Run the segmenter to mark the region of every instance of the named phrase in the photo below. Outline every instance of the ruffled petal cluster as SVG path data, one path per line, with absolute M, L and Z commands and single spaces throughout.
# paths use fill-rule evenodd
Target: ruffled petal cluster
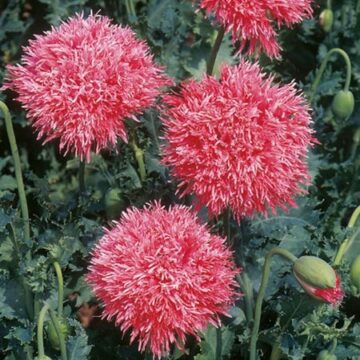
M 306 160 L 308 146 L 314 142 L 310 125 L 311 119 L 306 101 L 296 90 L 294 83 L 281 86 L 274 83 L 272 77 L 266 78 L 257 64 L 242 62 L 236 67 L 224 66 L 219 80 L 207 75 L 201 82 L 189 81 L 184 83 L 179 93 L 167 95 L 164 100 L 167 105 L 164 110 L 163 116 L 166 144 L 163 148 L 163 163 L 170 166 L 172 177 L 179 179 L 178 190 L 182 195 L 194 193 L 199 206 L 207 206 L 211 215 L 219 215 L 230 206 L 238 221 L 243 216 L 251 216 L 254 212 L 267 213 L 268 209 L 274 210 L 278 207 L 285 209 L 289 205 L 295 206 L 294 197 L 305 192 L 301 185 L 310 183 Z
M 155 356 L 159 358 L 170 350 L 170 346 L 173 342 L 181 349 L 185 341 L 186 334 L 196 335 L 197 331 L 204 329 L 208 324 L 219 325 L 219 314 L 226 314 L 235 297 L 236 284 L 234 277 L 237 272 L 231 259 L 231 253 L 226 247 L 223 238 L 210 234 L 207 228 L 201 224 L 189 208 L 182 206 L 175 206 L 167 210 L 156 203 L 141 210 L 134 208 L 126 211 L 119 222 L 105 234 L 93 251 L 89 272 L 87 277 L 96 294 L 104 303 L 103 318 L 114 319 L 123 331 L 131 330 L 131 341 L 139 339 L 139 350 L 143 351 L 148 345 Z
M 344 293 L 341 287 L 341 281 L 339 276 L 337 276 L 336 279 L 336 286 L 333 288 L 318 289 L 314 289 L 313 296 L 319 299 L 320 300 L 333 304 L 340 304 L 344 297 Z
M 263 50 L 271 57 L 279 57 L 280 47 L 277 41 L 277 34 L 275 28 L 283 25 L 290 26 L 312 16 L 311 0 L 213 0 L 201 0 L 200 7 L 205 10 L 208 15 L 214 14 L 216 19 L 225 27 L 227 31 L 232 32 L 233 40 L 241 40 L 241 51 L 247 46 L 248 53 L 255 53 L 259 50 Z
M 337 305 L 341 303 L 345 295 L 341 287 L 341 281 L 340 277 L 336 274 L 336 280 L 335 287 L 320 288 L 312 286 L 296 276 L 296 278 L 299 283 L 308 294 L 314 298 L 320 301 L 326 302 L 335 305 Z
M 127 136 L 124 125 L 124 118 L 136 119 L 136 115 L 153 105 L 163 86 L 171 84 L 170 80 L 164 75 L 162 69 L 153 63 L 153 59 L 145 42 L 138 40 L 130 28 L 111 24 L 108 17 L 97 15 L 91 15 L 86 19 L 78 15 L 30 41 L 28 46 L 24 48 L 24 54 L 21 59 L 22 65 L 8 66 L 7 83 L 4 88 L 11 88 L 18 93 L 18 99 L 27 111 L 27 116 L 38 133 L 38 138 L 45 138 L 45 142 L 59 138 L 60 148 L 64 153 L 71 152 L 83 159 L 89 161 L 91 151 L 98 151 L 116 143 L 118 137 L 127 142 Z

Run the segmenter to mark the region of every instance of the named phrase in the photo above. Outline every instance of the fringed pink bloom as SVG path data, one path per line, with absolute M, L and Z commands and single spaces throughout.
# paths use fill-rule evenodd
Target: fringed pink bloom
M 247 47 L 248 53 L 255 53 L 259 50 L 263 50 L 271 57 L 279 57 L 280 47 L 276 39 L 277 35 L 275 26 L 279 27 L 283 25 L 290 26 L 312 16 L 312 10 L 311 6 L 314 0 L 214 0 L 201 0 L 200 7 L 205 10 L 208 15 L 214 14 L 217 21 L 225 27 L 227 31 L 231 32 L 234 41 L 240 40 L 241 44 L 240 51 Z
M 296 278 L 299 283 L 308 294 L 317 300 L 333 304 L 333 305 L 337 305 L 341 303 L 344 297 L 344 292 L 341 287 L 341 281 L 339 275 L 336 274 L 336 283 L 335 287 L 331 288 L 332 287 L 322 288 L 312 286 L 304 281 L 302 279 L 295 275 Z
M 196 195 L 198 207 L 207 206 L 211 215 L 219 215 L 230 206 L 238 222 L 242 216 L 251 216 L 255 212 L 266 214 L 269 208 L 274 211 L 278 207 L 285 209 L 288 205 L 295 206 L 294 196 L 307 192 L 300 184 L 309 184 L 309 177 L 306 161 L 307 149 L 314 141 L 310 127 L 311 119 L 306 101 L 297 91 L 294 83 L 281 86 L 273 83 L 273 77 L 267 77 L 261 72 L 259 65 L 242 62 L 236 67 L 224 66 L 219 80 L 207 75 L 201 82 L 189 81 L 183 84 L 179 94 L 168 95 L 163 99 L 167 105 L 164 110 L 163 119 L 167 144 L 163 148 L 163 163 L 170 166 L 173 177 L 179 179 L 178 190 L 182 196 L 192 193 Z
M 123 331 L 131 330 L 131 341 L 139 339 L 139 350 L 143 352 L 148 345 L 157 359 L 169 351 L 172 342 L 182 349 L 187 334 L 196 335 L 197 331 L 204 329 L 209 323 L 216 326 L 220 324 L 219 315 L 226 314 L 236 295 L 235 290 L 236 284 L 234 277 L 237 272 L 231 259 L 231 253 L 224 244 L 224 239 L 215 235 L 211 235 L 206 227 L 202 225 L 189 208 L 177 205 L 167 210 L 156 203 L 141 210 L 134 208 L 127 211 L 113 229 L 107 231 L 93 251 L 87 278 L 95 293 L 104 303 L 103 318 L 114 319 Z
M 21 59 L 22 65 L 8 66 L 7 83 L 3 88 L 10 88 L 19 93 L 18 97 L 34 127 L 38 132 L 38 138 L 44 138 L 46 142 L 58 138 L 60 142 L 60 150 L 65 153 L 70 152 L 89 162 L 91 150 L 97 152 L 117 142 L 118 137 L 127 142 L 124 121 L 126 117 L 136 120 L 136 115 L 153 105 L 163 86 L 171 84 L 160 67 L 154 64 L 146 43 L 137 39 L 130 28 L 111 24 L 109 18 L 98 15 L 91 15 L 85 20 L 80 14 L 43 34 L 36 36 L 24 50 L 24 54 Z

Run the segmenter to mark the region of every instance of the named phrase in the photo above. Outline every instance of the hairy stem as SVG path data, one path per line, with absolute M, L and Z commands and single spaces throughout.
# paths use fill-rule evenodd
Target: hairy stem
M 338 250 L 333 263 L 334 266 L 339 266 L 341 263 L 343 258 L 352 245 L 356 238 L 360 232 L 360 227 L 350 238 L 346 238 L 341 244 Z M 350 218 L 348 225 L 348 228 L 353 228 L 360 214 L 360 206 L 358 206 L 354 211 Z
M 64 291 L 64 287 L 62 271 L 60 265 L 56 260 L 53 264 L 57 278 L 58 284 L 58 315 L 61 317 L 63 313 L 63 307 Z
M 265 258 L 265 262 L 263 266 L 262 278 L 261 283 L 256 301 L 255 308 L 255 315 L 250 344 L 250 360 L 256 360 L 256 346 L 260 324 L 262 305 L 265 294 L 266 289 L 270 275 L 270 263 L 272 256 L 276 255 L 280 256 L 294 264 L 297 258 L 287 250 L 278 247 L 273 249 L 267 254 Z
M 213 73 L 215 63 L 217 55 L 219 51 L 225 32 L 225 28 L 223 27 L 221 27 L 218 32 L 215 42 L 211 50 L 207 63 L 207 73 L 208 75 L 212 75 Z
M 38 357 L 42 357 L 45 356 L 44 347 L 43 330 L 45 317 L 49 309 L 49 305 L 45 303 L 40 312 L 37 323 L 37 341 L 38 353 Z
M 21 163 L 15 136 L 12 123 L 11 116 L 8 108 L 4 102 L 0 101 L 0 108 L 4 115 L 6 129 L 8 138 L 10 145 L 15 168 L 15 173 L 20 204 L 23 219 L 24 223 L 24 236 L 26 241 L 30 240 L 30 231 L 29 214 L 26 196 L 21 167 Z
M 14 164 L 15 170 L 15 174 L 20 205 L 23 223 L 24 238 L 26 242 L 30 242 L 30 226 L 28 206 L 26 196 L 21 166 L 21 162 L 18 149 L 15 135 L 11 118 L 10 112 L 7 106 L 4 102 L 0 101 L 0 108 L 4 115 L 5 124 L 7 135 L 9 142 Z M 29 318 L 33 319 L 34 315 L 32 294 L 24 279 L 22 281 L 25 293 L 25 299 L 27 311 Z M 13 231 L 14 237 L 15 246 L 15 250 L 18 256 L 21 256 L 17 245 L 15 231 Z M 29 251 L 26 255 L 27 259 L 31 261 L 31 252 Z
M 347 91 L 349 90 L 351 79 L 351 62 L 349 57 L 347 53 L 343 50 L 339 48 L 333 48 L 328 52 L 323 60 L 312 85 L 310 90 L 309 99 L 310 103 L 312 103 L 314 99 L 315 94 L 319 84 L 324 71 L 329 60 L 334 53 L 337 53 L 342 56 L 346 64 L 346 69 L 347 69 L 345 85 L 344 86 L 344 90 Z

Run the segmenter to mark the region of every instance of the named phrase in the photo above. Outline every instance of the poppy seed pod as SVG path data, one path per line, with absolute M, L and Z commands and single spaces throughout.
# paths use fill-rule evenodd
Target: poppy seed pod
M 332 110 L 334 114 L 338 117 L 343 119 L 347 118 L 353 113 L 354 107 L 354 97 L 351 91 L 345 90 L 340 90 L 335 96 L 332 103 Z
M 47 328 L 47 332 L 49 340 L 52 346 L 55 350 L 60 350 L 60 341 L 57 334 L 56 330 L 52 322 L 49 322 L 49 324 Z M 67 338 L 70 332 L 70 329 L 68 324 L 65 318 L 61 317 L 57 317 L 58 322 L 60 331 L 65 339 Z
M 337 360 L 337 359 L 336 355 L 335 355 L 331 353 L 327 350 L 323 350 L 318 354 L 317 359 L 318 360 Z
M 320 288 L 331 288 L 335 287 L 336 281 L 336 274 L 330 265 L 323 260 L 317 257 L 311 256 L 303 256 L 296 260 L 294 266 L 294 273 L 297 279 L 299 278 L 312 286 Z
M 331 266 L 321 259 L 313 256 L 303 256 L 295 261 L 293 269 L 294 275 L 299 283 L 308 294 L 316 299 L 334 304 L 341 302 L 344 295 L 340 285 L 340 279 L 339 277 Z
M 331 29 L 333 24 L 333 20 L 334 16 L 333 15 L 333 11 L 330 9 L 326 9 L 321 12 L 319 20 L 320 20 L 320 25 L 324 32 L 330 32 Z

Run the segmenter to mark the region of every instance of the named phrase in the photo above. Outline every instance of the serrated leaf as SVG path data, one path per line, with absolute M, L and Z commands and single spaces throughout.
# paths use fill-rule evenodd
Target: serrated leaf
M 9 305 L 8 305 L 6 301 L 7 301 L 4 288 L 0 288 L 0 318 L 5 318 L 10 320 L 14 318 L 15 316 L 15 312 L 13 308 Z
M 75 336 L 70 336 L 67 340 L 67 350 L 68 360 L 87 360 L 91 350 L 92 346 L 88 345 L 88 339 L 87 335 L 85 331 L 77 321 L 71 320 L 70 323 L 73 326 L 75 326 Z
M 7 175 L 2 175 L 0 178 L 0 190 L 15 190 L 17 187 L 16 179 L 14 177 Z
M 8 262 L 13 261 L 13 258 L 14 246 L 12 242 L 9 237 L 7 237 L 3 240 L 0 239 L 0 263 L 1 261 Z
M 200 344 L 201 350 L 201 354 L 195 356 L 194 360 L 212 360 L 216 359 L 219 360 L 229 357 L 235 337 L 234 332 L 230 331 L 228 327 L 224 326 L 217 328 L 210 325 L 202 334 L 202 340 Z
M 31 342 L 33 337 L 33 333 L 31 328 L 13 327 L 12 326 L 9 333 L 5 338 L 9 340 L 13 339 L 19 341 L 22 347 L 23 346 L 30 343 Z
M 1 209 L 0 207 L 0 228 L 2 228 L 11 223 L 13 214 L 11 215 L 5 213 L 4 209 Z

